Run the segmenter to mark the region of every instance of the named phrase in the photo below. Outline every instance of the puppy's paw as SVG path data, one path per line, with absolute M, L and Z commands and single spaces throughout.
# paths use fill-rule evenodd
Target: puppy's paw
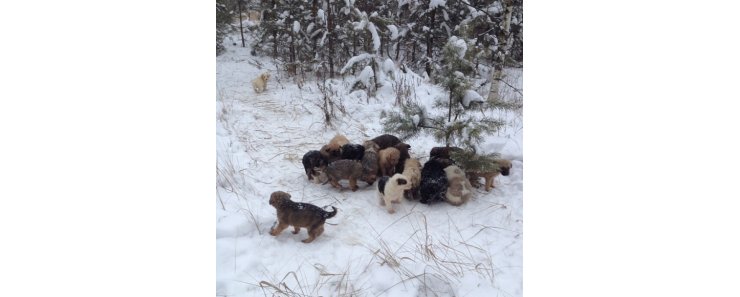
M 393 209 L 388 209 L 388 213 L 390 214 L 394 214 L 395 212 L 395 210 Z

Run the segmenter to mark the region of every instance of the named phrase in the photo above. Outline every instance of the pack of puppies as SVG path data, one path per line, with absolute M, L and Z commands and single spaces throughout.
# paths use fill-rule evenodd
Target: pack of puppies
M 462 205 L 472 198 L 473 187 L 480 187 L 479 179 L 484 176 L 486 192 L 494 187 L 494 178 L 500 174 L 508 177 L 512 165 L 511 161 L 503 159 L 494 159 L 490 171 L 466 170 L 457 166 L 450 157 L 451 153 L 463 150 L 455 147 L 436 147 L 431 150 L 429 159 L 422 167 L 420 162 L 409 154 L 410 145 L 401 142 L 397 137 L 386 134 L 364 142 L 362 145 L 352 144 L 342 135 L 337 135 L 319 150 L 312 150 L 304 154 L 302 161 L 307 178 L 315 183 L 330 183 L 333 187 L 342 189 L 341 180 L 348 180 L 350 189 L 355 192 L 358 188 L 357 181 L 361 180 L 371 185 L 378 179 L 377 192 L 381 204 L 391 214 L 395 213 L 393 203 L 399 203 L 405 198 L 419 201 L 425 204 L 444 201 L 456 206 Z M 293 202 L 289 193 L 277 191 L 271 194 L 269 202 L 277 211 L 277 221 L 270 231 L 271 235 L 276 236 L 289 227 L 294 227 L 293 234 L 299 233 L 301 228 L 307 228 L 309 237 L 301 241 L 309 244 L 324 232 L 324 221 L 337 215 L 337 209 L 332 206 L 333 211 L 329 212 L 313 204 Z
M 322 146 L 318 151 L 309 151 L 303 157 L 303 164 L 308 180 L 317 183 L 325 183 L 330 182 L 336 188 L 342 189 L 339 181 L 348 180 L 353 191 L 357 191 L 357 180 L 365 181 L 368 185 L 372 185 L 378 177 L 386 176 L 390 177 L 394 174 L 403 172 L 405 161 L 410 158 L 409 150 L 411 146 L 400 141 L 397 137 L 387 134 L 366 141 L 361 145 L 351 143 L 345 136 L 337 134 L 327 144 Z M 359 161 L 362 169 L 359 173 L 357 164 L 343 160 L 352 160 Z M 340 162 L 331 166 L 334 162 Z

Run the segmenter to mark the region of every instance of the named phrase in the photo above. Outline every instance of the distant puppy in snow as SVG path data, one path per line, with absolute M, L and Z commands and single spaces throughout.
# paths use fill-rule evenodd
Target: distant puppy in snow
M 260 93 L 265 91 L 267 82 L 270 78 L 270 74 L 267 72 L 260 74 L 256 79 L 255 78 L 252 82 L 253 87 L 256 93 Z
M 399 203 L 403 197 L 404 191 L 411 188 L 411 184 L 405 176 L 401 174 L 395 174 L 391 177 L 384 176 L 380 179 L 378 185 L 378 195 L 380 199 L 380 204 L 385 206 L 388 212 L 392 214 L 395 213 L 392 203 Z
M 323 233 L 325 220 L 334 217 L 337 213 L 337 209 L 333 206 L 333 212 L 328 212 L 317 206 L 307 203 L 298 203 L 290 200 L 291 195 L 282 191 L 276 191 L 271 194 L 269 204 L 276 208 L 277 214 L 277 224 L 270 231 L 271 236 L 277 236 L 288 227 L 293 226 L 294 228 L 293 234 L 299 233 L 301 228 L 306 228 L 310 237 L 301 241 L 305 243 L 310 243 L 317 237 Z

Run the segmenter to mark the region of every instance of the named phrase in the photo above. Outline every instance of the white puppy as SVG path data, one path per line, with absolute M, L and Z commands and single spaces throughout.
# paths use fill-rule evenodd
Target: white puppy
M 380 204 L 385 206 L 389 213 L 396 213 L 391 203 L 399 203 L 403 197 L 404 190 L 410 189 L 411 185 L 403 174 L 395 174 L 391 177 L 383 176 L 378 183 L 378 195 L 380 199 Z
M 262 74 L 257 78 L 252 81 L 253 89 L 254 87 L 255 92 L 260 93 L 266 90 L 266 84 L 269 78 L 270 78 L 270 73 L 266 72 Z
M 446 194 L 447 202 L 453 205 L 458 206 L 468 201 L 472 196 L 472 186 L 461 169 L 454 165 L 444 168 L 448 182 L 448 188 Z

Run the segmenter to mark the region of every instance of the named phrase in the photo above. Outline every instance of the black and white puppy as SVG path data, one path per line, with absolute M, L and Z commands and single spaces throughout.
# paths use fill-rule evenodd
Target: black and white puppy
M 319 168 L 323 168 L 328 165 L 328 161 L 318 150 L 312 150 L 304 154 L 302 161 L 308 180 L 316 182 L 320 182 L 317 180 L 314 181 L 314 176 L 318 176 L 321 174 L 314 169 Z
M 378 187 L 378 196 L 380 199 L 380 204 L 385 206 L 389 213 L 396 213 L 391 203 L 399 203 L 403 197 L 404 191 L 411 188 L 411 184 L 405 176 L 397 173 L 390 177 L 384 176 L 379 180 Z

